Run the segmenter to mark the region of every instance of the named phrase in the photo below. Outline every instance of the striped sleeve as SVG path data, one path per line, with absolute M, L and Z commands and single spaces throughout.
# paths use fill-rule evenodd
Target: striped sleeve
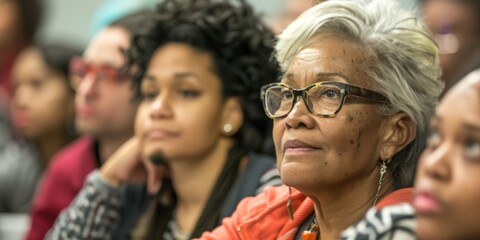
M 412 206 L 408 204 L 400 204 L 385 207 L 380 209 L 371 208 L 366 214 L 363 220 L 345 230 L 340 237 L 341 240 L 403 240 L 415 239 L 414 229 L 415 223 L 414 214 L 414 210 Z

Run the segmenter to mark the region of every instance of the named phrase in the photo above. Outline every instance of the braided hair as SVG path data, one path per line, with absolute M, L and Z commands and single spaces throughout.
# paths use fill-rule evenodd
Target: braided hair
M 210 230 L 219 225 L 221 218 L 221 206 L 237 176 L 240 160 L 248 151 L 264 152 L 273 153 L 271 137 L 272 122 L 264 114 L 260 98 L 260 86 L 276 81 L 279 73 L 277 64 L 274 58 L 274 51 L 273 47 L 274 35 L 254 12 L 252 8 L 243 0 L 163 0 L 157 7 L 156 11 L 157 15 L 145 22 L 133 36 L 131 47 L 126 54 L 129 66 L 134 65 L 138 66 L 139 72 L 134 81 L 133 85 L 136 96 L 140 97 L 140 84 L 149 62 L 156 49 L 166 44 L 174 42 L 187 44 L 199 50 L 209 53 L 212 57 L 215 70 L 221 80 L 223 99 L 236 96 L 241 98 L 244 117 L 244 123 L 237 133 L 233 136 L 236 144 L 229 152 L 228 158 L 217 182 L 192 234 L 191 238 L 198 237 L 202 232 Z M 159 201 L 148 234 L 148 239 L 162 238 L 164 232 L 168 230 L 168 223 L 172 218 L 172 213 L 176 203 L 176 197 L 170 182 L 166 180 L 160 193 L 170 197 L 159 197 L 159 199 L 170 199 L 170 201 Z

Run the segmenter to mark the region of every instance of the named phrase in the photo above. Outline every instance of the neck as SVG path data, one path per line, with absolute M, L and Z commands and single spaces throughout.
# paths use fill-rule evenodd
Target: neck
M 103 162 L 109 158 L 119 147 L 131 137 L 131 135 L 127 135 L 123 136 L 107 136 L 97 137 L 96 139 L 98 140 L 99 148 L 100 160 Z
M 351 225 L 363 218 L 368 209 L 373 206 L 374 199 L 378 188 L 379 171 L 376 171 L 365 178 L 359 179 L 354 182 L 350 182 L 344 186 L 339 186 L 321 191 L 316 190 L 316 194 L 308 195 L 314 202 L 316 216 L 320 231 L 320 239 L 337 239 L 340 235 L 340 233 Z M 378 202 L 392 191 L 392 179 L 390 174 L 386 174 L 381 188 L 379 194 Z
M 46 137 L 43 137 L 33 141 L 35 145 L 36 146 L 42 162 L 43 166 L 47 166 L 49 163 L 54 154 L 71 141 L 71 139 L 67 133 L 65 132 L 61 132 L 63 133 L 55 134 L 51 134 Z
M 193 159 L 173 159 L 169 161 L 172 175 L 172 180 L 175 191 L 177 195 L 177 207 L 176 211 L 177 223 L 183 231 L 192 232 L 208 200 L 220 174 L 222 171 L 227 159 L 229 151 L 233 144 L 232 139 L 222 138 L 214 148 L 207 154 L 201 157 Z

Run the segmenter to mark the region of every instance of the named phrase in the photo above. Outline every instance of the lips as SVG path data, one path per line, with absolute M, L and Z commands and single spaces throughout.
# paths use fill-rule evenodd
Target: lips
M 17 110 L 13 112 L 13 121 L 16 127 L 23 128 L 29 125 L 31 121 L 30 113 L 24 110 Z
M 148 139 L 153 140 L 161 140 L 169 138 L 177 137 L 179 134 L 179 133 L 172 131 L 164 129 L 152 129 L 154 130 L 149 130 L 146 134 Z
M 415 195 L 413 200 L 413 204 L 417 212 L 421 214 L 433 214 L 438 213 L 442 211 L 443 205 L 439 198 L 430 192 L 426 191 L 418 191 Z
M 77 116 L 84 117 L 89 117 L 95 115 L 94 107 L 93 109 L 92 107 L 83 105 L 84 106 L 78 106 L 76 112 Z
M 285 154 L 290 154 L 301 153 L 318 150 L 319 148 L 312 145 L 306 143 L 297 139 L 293 140 L 287 140 L 283 145 L 283 149 Z

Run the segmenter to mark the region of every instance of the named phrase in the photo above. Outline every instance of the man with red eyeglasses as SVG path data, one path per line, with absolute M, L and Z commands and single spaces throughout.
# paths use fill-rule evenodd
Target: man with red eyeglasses
M 134 98 L 134 94 L 131 87 L 133 76 L 120 68 L 126 63 L 126 59 L 121 50 L 129 48 L 132 32 L 140 26 L 150 16 L 149 12 L 140 12 L 120 19 L 114 22 L 97 34 L 88 46 L 83 56 L 71 59 L 71 83 L 76 93 L 76 126 L 79 133 L 85 135 L 58 153 L 52 160 L 39 187 L 31 213 L 31 225 L 26 240 L 42 239 L 51 227 L 59 213 L 70 204 L 81 188 L 88 173 L 97 168 L 124 142 L 133 135 L 134 116 L 138 105 Z

